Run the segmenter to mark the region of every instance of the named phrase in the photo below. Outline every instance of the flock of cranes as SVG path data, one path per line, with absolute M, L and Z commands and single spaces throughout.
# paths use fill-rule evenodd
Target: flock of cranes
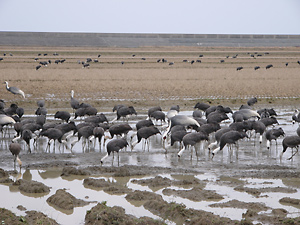
M 39 53 L 38 55 L 39 56 L 34 58 L 34 61 L 40 63 L 35 67 L 36 71 L 43 67 L 47 67 L 48 65 L 52 64 L 53 60 L 50 59 L 48 60 L 41 59 L 40 57 L 46 57 L 50 54 L 46 53 L 43 54 Z M 78 64 L 82 65 L 82 68 L 90 68 L 91 63 L 100 63 L 99 59 L 101 56 L 101 54 L 98 54 L 95 59 L 93 59 L 89 57 L 83 60 L 77 60 Z M 183 59 L 182 62 L 191 64 L 191 65 L 195 63 L 202 63 L 203 61 L 204 60 L 200 60 L 205 56 L 201 53 L 198 57 L 201 59 Z M 267 55 L 271 54 L 269 52 L 261 53 L 261 54 L 257 52 L 252 53 L 248 52 L 247 56 L 254 59 L 264 57 L 262 56 Z M 239 54 L 235 54 L 231 56 L 227 55 L 224 59 L 219 60 L 220 63 L 226 63 L 230 58 L 233 59 L 240 57 L 240 55 Z M 170 62 L 166 59 L 164 58 L 160 58 L 155 61 L 158 63 L 164 63 L 170 65 L 168 66 L 172 66 L 176 64 L 174 61 Z M 64 63 L 67 59 L 55 59 L 54 62 L 56 64 L 60 64 Z M 273 64 L 268 64 L 264 66 L 265 69 L 269 69 L 273 67 Z M 238 71 L 242 70 L 245 68 L 243 66 L 239 66 L 235 68 Z M 255 67 L 254 65 L 254 70 L 257 70 L 263 68 L 260 66 L 256 65 Z M 119 62 L 122 66 L 126 63 L 123 59 Z M 148 59 L 145 57 L 141 57 L 140 60 L 145 61 Z M 285 62 L 285 67 L 289 66 L 289 62 Z M 53 53 L 53 56 L 59 56 L 59 54 L 57 53 Z M 132 58 L 137 57 L 135 56 L 137 55 L 133 54 L 131 56 Z M 300 65 L 300 60 L 299 59 L 296 63 Z M 0 61 L 4 60 L 5 59 L 1 56 Z M 8 54 L 4 53 L 4 56 Z M 11 54 L 10 52 L 10 56 L 14 56 Z
M 154 135 L 159 134 L 162 136 L 163 144 L 163 148 L 167 149 L 169 145 L 173 146 L 177 142 L 182 144 L 177 154 L 179 158 L 191 146 L 197 151 L 195 147 L 202 142 L 208 142 L 207 147 L 211 152 L 212 158 L 227 145 L 235 144 L 241 139 L 250 138 L 250 131 L 260 134 L 260 143 L 263 135 L 267 138 L 267 144 L 269 149 L 271 140 L 275 140 L 285 134 L 281 128 L 269 128 L 276 123 L 276 113 L 269 109 L 265 109 L 255 112 L 252 107 L 257 101 L 256 97 L 251 99 L 236 112 L 232 112 L 230 108 L 221 106 L 213 106 L 202 103 L 195 104 L 195 110 L 192 115 L 188 116 L 180 115 L 179 111 L 179 106 L 173 106 L 165 113 L 158 105 L 149 109 L 147 119 L 140 121 L 133 127 L 126 122 L 119 123 L 130 115 L 138 115 L 133 106 L 117 105 L 112 109 L 116 114 L 116 118 L 110 121 L 106 118 L 105 114 L 101 113 L 94 107 L 86 103 L 80 103 L 74 97 L 74 92 L 72 89 L 70 103 L 73 113 L 66 111 L 57 111 L 54 116 L 55 119 L 59 119 L 63 122 L 49 124 L 47 121 L 47 111 L 44 101 L 37 101 L 38 108 L 35 113 L 37 117 L 33 120 L 22 119 L 24 112 L 21 108 L 13 104 L 4 111 L 4 104 L 0 100 L 0 109 L 4 112 L 0 115 L 1 127 L 12 124 L 18 136 L 13 139 L 14 142 L 10 148 L 15 157 L 15 161 L 21 162 L 18 156 L 20 152 L 20 148 L 17 143 L 21 140 L 26 141 L 30 153 L 30 140 L 43 136 L 49 139 L 47 149 L 49 149 L 52 142 L 59 142 L 67 148 L 71 150 L 76 143 L 83 139 L 83 148 L 88 147 L 91 141 L 98 138 L 101 147 L 101 139 L 104 139 L 103 144 L 106 140 L 111 139 L 106 145 L 107 153 L 101 160 L 102 162 L 112 153 L 129 146 L 133 148 L 144 139 L 149 149 L 149 138 Z M 288 147 L 297 149 L 300 143 L 300 139 L 298 135 L 284 137 L 282 154 Z M 25 93 L 21 89 L 11 86 L 5 80 L 6 90 L 15 95 L 26 97 Z M 87 58 L 86 60 L 77 62 L 87 69 L 90 65 L 90 63 L 99 63 L 98 59 Z M 37 71 L 43 66 L 51 65 L 51 60 L 40 60 L 41 53 L 34 61 L 40 61 L 36 69 Z M 157 59 L 157 63 L 166 63 L 173 67 L 174 62 L 169 62 L 166 58 Z M 198 59 L 192 60 L 184 59 L 182 63 L 202 63 L 202 60 Z M 64 63 L 67 59 L 56 59 L 54 64 Z M 126 137 L 126 133 L 133 130 L 136 138 L 132 136 Z M 300 115 L 298 120 L 299 111 L 294 116 L 296 122 L 300 122 Z M 223 121 L 227 121 L 232 118 L 233 123 L 224 125 Z M 224 64 L 230 56 L 227 56 L 219 62 Z M 268 70 L 274 66 L 271 63 L 264 67 Z M 255 53 L 249 57 L 261 57 L 262 55 Z M 160 126 L 155 125 L 154 121 L 160 121 Z M 239 66 L 235 70 L 242 70 L 243 66 Z M 260 66 L 255 66 L 254 70 L 260 69 Z M 121 134 L 124 138 L 115 138 Z M 230 58 L 238 58 L 237 54 Z M 144 56 L 141 61 L 147 60 Z M 59 56 L 56 52 L 53 56 Z M 202 53 L 199 58 L 203 59 Z M 132 58 L 137 56 L 132 54 Z M 286 67 L 290 63 L 285 63 Z M 44 57 L 49 54 L 43 54 Z M 101 57 L 100 53 L 97 58 Z M 300 61 L 296 62 L 300 65 Z M 270 53 L 263 53 L 266 55 Z M 80 118 L 79 122 L 76 121 Z
M 178 158 L 182 157 L 183 153 L 189 149 L 192 157 L 193 149 L 198 158 L 199 146 L 203 142 L 203 150 L 207 149 L 210 153 L 212 158 L 227 145 L 232 155 L 232 146 L 237 144 L 240 140 L 254 138 L 259 134 L 259 142 L 262 143 L 263 134 L 267 140 L 267 148 L 270 148 L 270 142 L 286 134 L 281 127 L 276 127 L 278 123 L 275 110 L 266 108 L 255 111 L 253 107 L 257 102 L 257 98 L 251 98 L 234 113 L 229 107 L 212 105 L 200 102 L 196 104 L 192 115 L 181 115 L 179 105 L 172 106 L 165 114 L 159 105 L 148 109 L 147 118 L 142 119 L 133 125 L 128 124 L 128 117 L 138 115 L 133 106 L 117 105 L 112 110 L 116 117 L 109 121 L 105 114 L 101 113 L 94 107 L 87 103 L 80 103 L 74 96 L 74 90 L 71 91 L 70 105 L 73 112 L 63 111 L 57 111 L 54 115 L 54 120 L 49 121 L 44 99 L 37 102 L 36 118 L 23 118 L 24 110 L 15 104 L 5 109 L 5 102 L 0 100 L 0 124 L 4 138 L 6 133 L 5 126 L 13 125 L 15 134 L 9 148 L 14 157 L 14 166 L 17 162 L 21 168 L 22 163 L 19 157 L 22 148 L 20 142 L 24 141 L 27 147 L 23 149 L 29 153 L 33 152 L 31 146 L 37 147 L 37 140 L 45 136 L 48 140 L 45 152 L 50 151 L 50 147 L 53 142 L 53 151 L 57 148 L 55 143 L 59 142 L 59 148 L 63 147 L 72 152 L 73 146 L 81 140 L 83 150 L 95 147 L 97 138 L 99 143 L 99 149 L 106 146 L 106 155 L 100 159 L 101 164 L 112 153 L 117 152 L 119 157 L 119 151 L 124 148 L 129 147 L 133 150 L 138 143 L 143 142 L 142 149 L 150 148 L 149 139 L 156 134 L 161 135 L 162 141 L 162 149 L 167 152 L 178 141 L 180 148 L 177 153 Z M 300 142 L 300 127 L 295 134 L 284 137 L 282 144 L 283 148 L 281 155 L 289 148 L 296 148 L 290 159 L 297 153 Z M 9 87 L 5 81 L 7 91 L 25 97 L 24 92 L 15 87 Z M 300 114 L 297 110 L 291 119 L 296 122 L 300 122 Z

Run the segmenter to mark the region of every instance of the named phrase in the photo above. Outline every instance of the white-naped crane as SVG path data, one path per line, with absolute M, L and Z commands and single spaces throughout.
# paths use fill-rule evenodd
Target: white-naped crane
M 2 114 L 0 114 L 0 124 L 2 132 L 2 137 L 6 137 L 5 136 L 8 131 L 8 126 L 7 128 L 3 133 L 3 127 L 5 126 L 12 125 L 16 123 L 14 119 L 12 117 Z
M 163 139 L 166 139 L 167 136 L 173 126 L 179 125 L 183 125 L 183 126 L 191 128 L 191 127 L 194 128 L 200 127 L 200 124 L 194 119 L 185 115 L 178 115 L 171 117 L 169 121 L 169 125 L 167 129 L 162 136 Z
M 10 87 L 9 88 L 8 83 L 7 81 L 3 82 L 6 84 L 6 89 L 13 94 L 17 95 L 21 95 L 24 99 L 25 98 L 25 94 L 22 90 L 17 87 Z

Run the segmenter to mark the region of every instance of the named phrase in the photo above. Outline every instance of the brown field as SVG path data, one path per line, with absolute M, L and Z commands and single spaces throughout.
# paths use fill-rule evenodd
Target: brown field
M 4 58 L 0 63 L 0 75 L 2 81 L 8 80 L 10 86 L 16 86 L 22 89 L 26 95 L 26 99 L 13 95 L 5 90 L 5 84 L 1 89 L 1 98 L 9 102 L 14 101 L 30 107 L 35 106 L 36 100 L 45 98 L 50 108 L 69 107 L 70 90 L 74 89 L 77 100 L 87 101 L 98 107 L 110 107 L 121 102 L 137 106 L 164 105 L 178 104 L 183 107 L 193 105 L 198 101 L 215 102 L 239 103 L 252 96 L 257 96 L 261 103 L 276 103 L 286 101 L 298 104 L 300 93 L 299 84 L 300 66 L 297 62 L 300 58 L 300 48 L 226 48 L 176 47 L 112 48 L 76 48 L 8 47 L 0 46 L 0 57 Z M 88 58 L 99 59 L 99 63 L 91 62 L 89 69 L 84 69 L 78 64 L 78 60 L 83 61 Z M 46 67 L 42 67 L 37 72 L 35 68 L 40 61 L 46 61 L 50 59 L 53 63 Z M 63 64 L 54 64 L 55 59 L 67 59 Z M 167 63 L 157 63 L 157 59 L 167 59 Z M 202 60 L 192 64 L 182 60 Z M 273 68 L 266 70 L 265 65 L 272 64 Z M 244 67 L 240 72 L 235 69 L 240 66 Z M 259 70 L 254 70 L 254 66 L 261 66 Z M 59 56 L 53 56 L 54 52 L 58 52 Z M 37 62 L 33 61 L 36 57 L 40 58 Z M 254 52 L 256 57 L 250 57 Z M 174 65 L 169 65 L 169 62 L 174 62 Z M 231 57 L 238 54 L 236 58 Z M 225 60 L 224 64 L 219 62 Z M 203 57 L 198 56 L 203 53 Z M 286 67 L 286 62 L 290 64 Z M 102 55 L 98 58 L 98 54 Z

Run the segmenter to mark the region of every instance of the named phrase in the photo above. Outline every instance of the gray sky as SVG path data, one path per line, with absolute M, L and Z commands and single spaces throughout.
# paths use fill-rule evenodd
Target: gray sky
M 107 33 L 180 33 L 211 34 L 300 34 L 300 0 L 107 0 L 105 1 L 99 0 L 0 0 L 0 31 L 23 31 L 46 32 L 84 32 Z

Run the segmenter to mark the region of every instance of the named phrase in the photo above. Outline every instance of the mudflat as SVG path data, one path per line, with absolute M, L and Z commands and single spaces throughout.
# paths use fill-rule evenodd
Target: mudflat
M 0 63 L 0 76 L 3 81 L 8 81 L 9 85 L 18 87 L 26 93 L 26 100 L 5 91 L 5 84 L 1 89 L 1 98 L 7 101 L 16 101 L 24 106 L 36 106 L 36 100 L 45 99 L 49 102 L 48 107 L 52 108 L 61 107 L 69 107 L 70 94 L 71 90 L 75 90 L 75 96 L 78 100 L 87 101 L 97 107 L 110 107 L 121 102 L 136 106 L 147 107 L 154 105 L 169 105 L 176 104 L 189 107 L 199 101 L 217 103 L 223 102 L 234 104 L 244 102 L 247 98 L 255 96 L 263 103 L 280 103 L 288 101 L 290 105 L 299 103 L 300 90 L 298 81 L 300 72 L 300 48 L 212 48 L 190 47 L 155 47 L 133 48 L 76 48 L 12 47 L 0 46 L 0 54 L 3 59 Z M 36 66 L 41 65 L 40 62 L 48 62 L 47 66 L 42 66 L 36 71 Z M 82 63 L 87 63 L 90 65 L 84 68 Z M 269 70 L 265 67 L 269 65 L 273 65 Z M 236 69 L 242 67 L 241 71 Z M 91 58 L 91 62 L 86 61 Z

